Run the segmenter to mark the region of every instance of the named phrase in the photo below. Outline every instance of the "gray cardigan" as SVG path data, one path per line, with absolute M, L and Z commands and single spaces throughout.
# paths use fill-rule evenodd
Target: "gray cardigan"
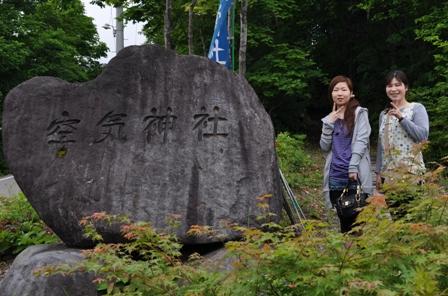
M 428 139 L 429 129 L 429 121 L 427 112 L 425 108 L 422 104 L 418 103 L 413 103 L 413 115 L 412 119 L 404 118 L 401 120 L 400 124 L 410 137 L 415 143 L 419 143 L 424 141 Z M 377 153 L 376 160 L 376 165 L 375 172 L 378 174 L 381 170 L 382 162 L 383 158 L 381 146 L 382 146 L 380 137 L 378 137 Z M 381 128 L 381 124 L 384 116 L 385 116 L 385 111 L 381 111 L 379 119 L 379 128 Z
M 366 108 L 358 107 L 355 112 L 355 124 L 353 132 L 351 148 L 352 152 L 352 156 L 349 165 L 349 172 L 357 172 L 359 179 L 364 191 L 372 195 L 373 189 L 369 144 L 369 138 L 371 131 L 368 116 L 368 111 Z M 331 149 L 333 136 L 334 124 L 329 122 L 328 115 L 322 119 L 323 125 L 320 140 L 320 145 L 321 149 L 326 155 L 326 161 L 324 171 L 323 189 L 326 205 L 331 208 L 331 204 L 329 196 L 329 174 L 332 157 L 332 153 Z

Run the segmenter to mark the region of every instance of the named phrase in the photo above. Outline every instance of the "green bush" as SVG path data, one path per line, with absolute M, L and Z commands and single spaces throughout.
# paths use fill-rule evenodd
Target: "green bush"
M 253 229 L 244 229 L 244 240 L 228 243 L 227 247 L 238 260 L 230 280 L 224 283 L 222 291 L 232 291 L 233 295 L 426 295 L 448 295 L 448 204 L 448 195 L 439 185 L 440 169 L 425 175 L 425 184 L 418 185 L 410 179 L 404 178 L 387 187 L 386 196 L 373 196 L 368 207 L 361 212 L 358 218 L 359 225 L 350 233 L 345 235 L 333 231 L 320 221 L 308 221 L 300 235 L 295 235 L 296 231 L 294 226 L 281 228 L 275 232 Z M 399 215 L 397 219 L 391 219 L 390 211 L 396 210 L 386 207 L 391 201 L 402 200 L 412 194 L 412 199 L 403 210 L 403 215 Z
M 368 206 L 360 213 L 357 226 L 348 234 L 342 234 L 333 230 L 325 223 L 315 220 L 307 220 L 303 229 L 296 225 L 284 227 L 269 222 L 260 229 L 235 226 L 233 230 L 242 232 L 244 239 L 227 243 L 226 247 L 233 262 L 233 270 L 218 273 L 207 271 L 191 261 L 185 262 L 180 261 L 180 246 L 174 236 L 155 232 L 148 223 L 136 223 L 124 225 L 122 229 L 124 235 L 131 241 L 126 244 L 101 244 L 85 253 L 87 260 L 75 269 L 47 267 L 44 273 L 73 271 L 78 270 L 91 271 L 98 275 L 97 282 L 99 290 L 108 295 L 242 295 L 246 296 L 275 295 L 448 295 L 448 221 L 446 217 L 448 196 L 438 184 L 440 171 L 426 174 L 426 183 L 422 185 L 408 184 L 406 180 L 387 188 L 387 196 L 373 196 Z M 388 198 L 417 193 L 406 209 L 405 215 L 393 220 L 387 207 Z M 103 212 L 83 220 L 82 224 L 88 229 L 91 237 L 96 237 L 94 223 L 106 217 Z M 202 228 L 207 232 L 206 227 L 195 226 L 193 231 L 200 234 Z
M 96 275 L 94 281 L 97 285 L 97 289 L 100 294 L 127 296 L 162 295 L 217 295 L 219 274 L 205 271 L 196 266 L 198 255 L 193 253 L 188 264 L 182 264 L 180 251 L 182 246 L 174 235 L 155 231 L 153 227 L 147 222 L 141 222 L 131 223 L 126 217 L 109 215 L 104 212 L 100 212 L 84 218 L 79 222 L 84 228 L 86 236 L 100 243 L 95 248 L 84 251 L 85 260 L 75 267 L 65 265 L 44 267 L 36 272 L 41 275 L 47 275 L 55 273 L 91 272 Z M 96 230 L 97 225 L 103 223 L 120 223 L 123 236 L 129 243 L 102 244 L 103 238 Z M 195 225 L 192 232 L 196 235 L 200 235 L 206 228 Z M 176 221 L 169 222 L 170 226 L 176 225 Z
M 0 257 L 19 253 L 27 247 L 31 245 L 40 244 L 53 243 L 59 240 L 41 220 L 35 211 L 22 193 L 15 197 L 0 197 Z
M 307 170 L 312 162 L 310 156 L 305 151 L 304 147 L 305 135 L 292 135 L 287 132 L 278 133 L 276 140 L 276 148 L 279 164 L 280 167 L 285 177 L 288 181 L 290 186 L 297 189 L 301 185 L 308 184 Z
M 317 218 L 322 217 L 324 209 L 322 192 L 321 188 L 322 184 L 322 174 L 323 158 L 321 154 L 305 149 L 305 135 L 292 135 L 285 132 L 278 134 L 276 141 L 276 148 L 279 165 L 281 170 L 295 194 L 304 212 L 307 217 L 313 217 Z
M 358 225 L 349 234 L 342 234 L 333 230 L 320 220 L 307 220 L 303 229 L 297 225 L 284 227 L 269 222 L 259 229 L 234 226 L 233 230 L 242 232 L 244 239 L 227 243 L 228 257 L 233 259 L 233 270 L 212 273 L 206 270 L 194 261 L 181 262 L 180 245 L 174 236 L 157 232 L 147 223 L 129 223 L 122 227 L 123 235 L 131 241 L 126 244 L 100 244 L 94 249 L 85 251 L 86 259 L 79 267 L 47 267 L 39 271 L 44 274 L 59 272 L 91 271 L 97 275 L 96 282 L 101 293 L 109 295 L 196 295 L 248 296 L 275 295 L 410 295 L 448 295 L 448 221 L 446 217 L 448 196 L 435 181 L 433 173 L 425 175 L 427 182 L 419 187 L 419 192 L 406 210 L 406 216 L 392 220 L 387 207 L 388 196 L 372 196 L 369 204 L 358 216 Z M 88 229 L 89 236 L 101 239 L 95 232 L 95 222 L 108 219 L 105 213 L 97 213 L 80 222 Z M 402 191 L 415 185 L 400 182 L 399 186 L 386 189 L 389 195 L 408 194 L 415 191 Z M 210 232 L 207 227 L 194 226 L 194 233 L 198 235 L 203 231 Z

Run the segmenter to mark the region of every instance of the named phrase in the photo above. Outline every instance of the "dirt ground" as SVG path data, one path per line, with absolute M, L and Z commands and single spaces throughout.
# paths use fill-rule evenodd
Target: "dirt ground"
M 15 258 L 10 258 L 6 259 L 1 259 L 0 264 L 0 281 L 2 280 L 8 270 L 14 259 Z

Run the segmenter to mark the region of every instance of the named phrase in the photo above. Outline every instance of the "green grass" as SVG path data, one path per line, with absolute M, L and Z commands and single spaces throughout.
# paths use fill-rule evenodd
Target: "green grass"
M 295 194 L 307 218 L 315 219 L 319 219 L 325 216 L 325 207 L 322 192 L 322 171 L 324 159 L 322 154 L 318 149 L 314 149 L 305 145 L 305 135 L 292 135 L 288 133 L 281 133 L 277 136 L 276 143 L 277 153 L 279 161 L 279 165 L 284 175 Z
M 59 239 L 42 221 L 36 212 L 22 193 L 14 197 L 0 197 L 0 257 L 9 256 L 17 254 L 29 246 L 39 244 L 54 243 L 59 241 Z

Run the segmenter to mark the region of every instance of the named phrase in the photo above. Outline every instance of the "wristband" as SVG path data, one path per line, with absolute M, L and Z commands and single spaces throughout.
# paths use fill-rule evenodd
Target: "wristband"
M 398 122 L 400 122 L 404 119 L 403 115 L 402 117 L 398 119 Z

